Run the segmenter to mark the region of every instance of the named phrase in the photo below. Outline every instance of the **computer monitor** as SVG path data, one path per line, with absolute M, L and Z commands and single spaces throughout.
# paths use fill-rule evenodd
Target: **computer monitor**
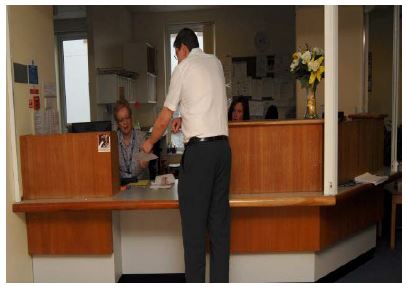
M 91 121 L 93 122 L 88 122 L 72 123 L 71 126 L 71 132 L 74 133 L 88 132 L 107 131 L 111 131 L 112 129 L 112 125 L 111 121 Z

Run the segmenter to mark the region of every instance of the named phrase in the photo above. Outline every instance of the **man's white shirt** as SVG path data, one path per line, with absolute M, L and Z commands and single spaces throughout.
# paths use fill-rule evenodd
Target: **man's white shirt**
M 223 69 L 220 61 L 214 55 L 206 54 L 199 48 L 194 48 L 189 54 L 181 63 L 177 65 L 172 75 L 169 90 L 164 105 L 166 107 L 172 111 L 176 111 L 177 106 L 179 105 L 182 118 L 182 130 L 186 143 L 192 137 L 208 137 L 228 134 L 227 102 Z

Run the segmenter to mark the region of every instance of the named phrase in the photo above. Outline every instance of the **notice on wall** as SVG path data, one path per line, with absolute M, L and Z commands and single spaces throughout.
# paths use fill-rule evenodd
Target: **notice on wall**
M 110 152 L 111 146 L 110 135 L 108 134 L 99 134 L 98 137 L 98 152 Z
M 44 115 L 46 132 L 48 134 L 55 134 L 59 132 L 59 113 L 56 109 L 50 108 L 49 108 L 45 110 L 45 117 Z
M 37 110 L 33 112 L 34 120 L 34 126 L 35 134 L 44 134 L 44 114 L 41 110 Z
M 55 82 L 50 82 L 48 83 L 44 83 L 43 88 L 44 97 L 47 98 L 57 97 L 56 96 L 56 86 Z
M 245 79 L 247 76 L 247 63 L 245 62 L 235 62 L 237 63 L 233 63 L 233 74 L 234 80 L 238 81 L 241 80 Z
M 264 112 L 264 103 L 261 101 L 249 101 L 249 106 L 250 116 L 263 116 Z
M 49 108 L 44 111 L 42 110 L 35 110 L 33 114 L 34 114 L 34 124 L 35 134 L 55 134 L 59 133 L 59 114 L 57 110 Z
M 267 62 L 268 63 L 266 55 L 260 55 L 256 56 L 256 77 L 266 77 L 268 70 L 267 72 L 268 68 Z

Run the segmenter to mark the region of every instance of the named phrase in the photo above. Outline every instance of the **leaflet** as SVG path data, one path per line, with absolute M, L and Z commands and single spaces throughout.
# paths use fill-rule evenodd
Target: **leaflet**
M 150 161 L 158 158 L 159 157 L 152 153 L 146 153 L 142 151 L 140 152 L 135 154 L 133 158 L 136 160 L 146 161 Z

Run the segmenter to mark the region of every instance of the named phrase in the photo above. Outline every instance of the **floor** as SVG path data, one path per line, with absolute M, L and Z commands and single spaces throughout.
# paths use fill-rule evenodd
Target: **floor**
M 389 243 L 387 239 L 378 239 L 376 248 L 373 257 L 367 261 L 362 263 L 352 270 L 335 280 L 329 282 L 344 283 L 402 283 L 402 242 L 401 230 L 399 230 L 395 249 L 391 250 L 389 247 Z
M 400 216 L 401 218 L 401 208 L 398 217 L 399 224 L 397 224 L 396 237 L 396 245 L 394 250 L 390 249 L 389 244 L 389 233 L 384 231 L 382 237 L 377 239 L 377 244 L 374 255 L 371 259 L 344 275 L 334 282 L 341 283 L 402 283 L 402 233 Z

